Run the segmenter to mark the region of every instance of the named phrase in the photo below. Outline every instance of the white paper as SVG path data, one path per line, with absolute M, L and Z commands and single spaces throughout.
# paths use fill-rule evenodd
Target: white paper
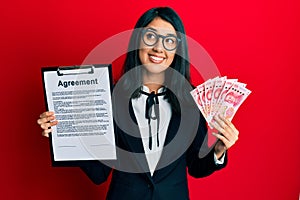
M 114 133 L 112 111 L 109 72 L 108 67 L 95 67 L 93 73 L 72 74 L 72 73 L 58 76 L 57 71 L 44 71 L 44 80 L 48 109 L 55 112 L 55 116 L 59 123 L 52 128 L 52 144 L 55 161 L 90 160 L 107 160 L 116 159 L 116 153 Z M 76 69 L 77 72 L 81 69 Z

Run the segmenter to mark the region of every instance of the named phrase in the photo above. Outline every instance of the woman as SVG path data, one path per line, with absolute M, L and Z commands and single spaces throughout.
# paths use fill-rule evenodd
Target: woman
M 129 43 L 129 47 L 124 66 L 124 75 L 115 86 L 113 95 L 114 119 L 117 125 L 115 129 L 116 141 L 118 147 L 117 161 L 97 161 L 81 167 L 86 174 L 97 184 L 104 182 L 112 170 L 112 179 L 106 199 L 189 199 L 186 168 L 192 177 L 202 177 L 210 175 L 215 171 L 225 167 L 227 160 L 226 151 L 238 140 L 238 131 L 230 121 L 220 116 L 216 116 L 212 126 L 220 132 L 214 135 L 219 139 L 212 148 L 208 149 L 206 145 L 207 128 L 205 121 L 193 101 L 189 93 L 191 89 L 187 44 L 184 27 L 180 18 L 171 8 L 166 7 L 152 8 L 144 13 L 137 22 Z M 53 112 L 44 112 L 37 121 L 43 130 L 43 135 L 47 136 L 52 131 L 50 126 L 55 126 L 57 122 Z

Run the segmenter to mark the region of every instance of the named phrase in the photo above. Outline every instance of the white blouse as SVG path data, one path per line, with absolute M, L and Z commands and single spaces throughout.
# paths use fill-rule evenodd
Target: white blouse
M 134 112 L 136 117 L 140 132 L 145 153 L 149 168 L 151 175 L 153 175 L 157 164 L 161 156 L 162 151 L 164 144 L 168 128 L 172 113 L 170 104 L 167 101 L 163 96 L 158 96 L 160 121 L 159 119 L 159 145 L 157 145 L 157 119 L 151 119 L 150 122 L 152 138 L 152 147 L 153 148 L 149 149 L 149 130 L 148 119 L 145 118 L 145 113 L 146 101 L 148 96 L 142 93 L 140 97 L 132 100 L 132 104 Z M 142 89 L 145 92 L 150 93 L 149 87 L 143 86 Z M 165 88 L 160 88 L 157 93 L 163 92 Z M 154 109 L 151 110 L 151 115 L 154 115 Z

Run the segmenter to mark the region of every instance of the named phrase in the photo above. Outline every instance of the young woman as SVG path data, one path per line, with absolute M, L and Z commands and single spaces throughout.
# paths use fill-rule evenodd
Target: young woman
M 211 125 L 220 132 L 214 135 L 219 139 L 212 148 L 206 148 L 207 127 L 205 120 L 194 103 L 189 92 L 191 91 L 187 44 L 184 27 L 180 18 L 171 8 L 166 7 L 152 8 L 144 13 L 137 22 L 129 43 L 129 47 L 124 66 L 124 75 L 114 87 L 113 98 L 113 104 L 117 150 L 117 161 L 96 161 L 80 167 L 96 185 L 104 182 L 112 170 L 112 179 L 106 199 L 127 199 L 189 199 L 187 180 L 187 172 L 194 177 L 202 177 L 210 175 L 215 171 L 224 168 L 227 162 L 227 156 L 226 151 L 238 140 L 238 131 L 230 121 L 220 116 L 215 116 L 215 122 Z M 43 112 L 37 122 L 43 130 L 42 135 L 47 136 L 52 131 L 51 127 L 58 125 L 53 112 Z

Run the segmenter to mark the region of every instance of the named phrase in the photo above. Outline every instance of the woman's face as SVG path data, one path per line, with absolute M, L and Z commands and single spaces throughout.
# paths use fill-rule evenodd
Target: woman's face
M 176 50 L 176 49 L 170 51 L 166 50 L 162 42 L 163 38 L 161 37 L 160 36 L 158 42 L 151 46 L 145 44 L 145 42 L 141 38 L 139 53 L 139 57 L 141 62 L 145 68 L 147 72 L 147 73 L 156 74 L 160 74 L 164 72 L 171 64 L 173 62 Z M 176 36 L 176 32 L 173 26 L 168 22 L 158 17 L 157 17 L 150 23 L 144 28 L 152 32 L 158 34 L 156 35 L 167 36 Z M 169 43 L 171 45 L 172 40 L 166 40 L 165 43 Z M 150 40 L 151 34 L 147 36 Z

